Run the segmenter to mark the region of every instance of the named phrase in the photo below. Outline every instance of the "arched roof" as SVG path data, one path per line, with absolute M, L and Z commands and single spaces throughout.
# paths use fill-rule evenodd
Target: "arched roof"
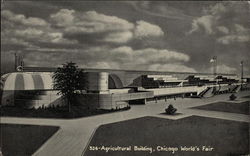
M 48 90 L 53 89 L 53 85 L 52 72 L 17 72 L 13 73 L 9 73 L 2 76 L 1 78 L 3 82 L 3 90 Z
M 109 79 L 110 77 L 111 81 L 112 79 L 115 86 L 115 88 L 123 88 L 123 85 L 121 79 L 115 74 L 109 74 Z

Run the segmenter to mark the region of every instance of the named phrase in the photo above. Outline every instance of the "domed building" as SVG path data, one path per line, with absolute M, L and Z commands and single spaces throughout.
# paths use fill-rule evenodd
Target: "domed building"
M 53 84 L 52 73 L 50 72 L 13 72 L 15 73 L 10 73 L 6 74 L 1 77 L 1 81 L 3 82 L 2 93 L 2 97 L 1 102 L 3 106 L 8 105 L 14 105 L 26 108 L 31 108 L 48 107 L 53 105 L 55 106 L 64 104 L 60 95 L 57 95 L 58 91 L 53 89 Z

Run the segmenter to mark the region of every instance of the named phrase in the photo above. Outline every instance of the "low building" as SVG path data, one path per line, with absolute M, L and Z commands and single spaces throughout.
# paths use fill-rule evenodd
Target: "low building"
M 239 84 L 235 81 L 226 81 L 225 75 L 221 75 L 224 77 L 218 77 L 218 79 L 222 79 L 224 83 L 222 84 L 210 79 L 209 76 L 202 77 L 193 73 L 167 73 L 161 72 L 139 71 L 108 70 L 98 69 L 86 69 L 88 85 L 87 90 L 78 92 L 76 90 L 76 101 L 81 104 L 92 109 L 121 109 L 128 106 L 132 103 L 138 103 L 145 104 L 147 99 L 150 99 L 165 96 L 165 97 L 179 95 L 188 96 L 186 95 L 210 96 L 219 91 L 235 91 Z M 2 95 L 1 102 L 3 106 L 9 106 L 13 105 L 25 108 L 54 107 L 63 106 L 68 102 L 58 94 L 58 90 L 53 89 L 53 81 L 52 77 L 54 69 L 44 71 L 34 70 L 15 72 L 6 74 L 1 77 L 2 91 Z

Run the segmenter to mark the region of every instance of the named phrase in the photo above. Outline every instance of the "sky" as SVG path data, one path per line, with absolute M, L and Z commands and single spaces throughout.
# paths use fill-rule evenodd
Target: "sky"
M 217 71 L 221 73 L 240 73 L 240 62 L 244 61 L 244 74 L 250 76 L 250 1 L 135 1 L 39 1 L 5 1 L 1 9 L 1 68 L 4 73 L 14 69 L 14 54 L 16 53 L 23 57 L 25 66 L 57 67 L 66 62 L 75 62 L 80 67 L 95 68 L 160 71 L 195 72 L 212 73 L 212 65 L 209 60 L 214 56 L 217 56 Z

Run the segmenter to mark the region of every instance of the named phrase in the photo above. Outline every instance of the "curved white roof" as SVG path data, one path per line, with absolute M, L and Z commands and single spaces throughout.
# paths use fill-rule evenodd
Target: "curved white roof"
M 52 77 L 53 73 L 51 72 L 17 72 L 13 73 L 9 73 L 2 76 L 1 78 L 3 81 L 3 90 L 48 90 L 53 89 L 53 79 Z

